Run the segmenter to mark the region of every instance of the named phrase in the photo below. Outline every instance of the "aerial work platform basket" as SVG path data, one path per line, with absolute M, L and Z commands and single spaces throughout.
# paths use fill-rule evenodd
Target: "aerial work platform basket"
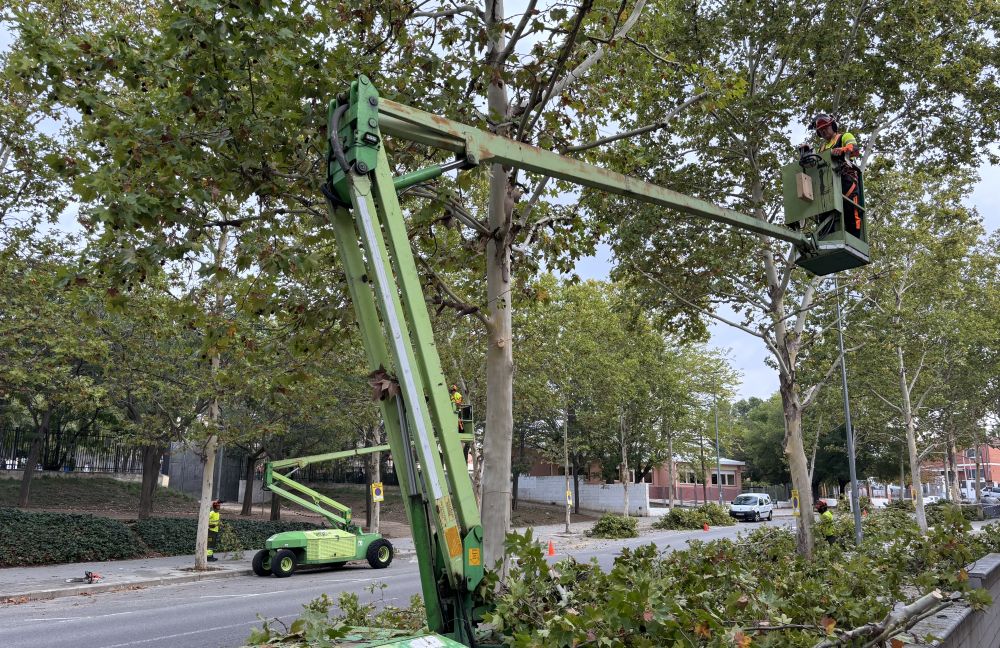
M 806 249 L 800 248 L 796 263 L 817 275 L 827 275 L 870 263 L 862 172 L 848 162 L 835 157 L 828 151 L 818 154 L 805 150 L 798 161 L 784 166 L 781 171 L 786 226 L 804 231 L 813 243 Z M 857 177 L 858 199 L 856 203 L 843 194 L 842 177 L 845 172 Z M 852 217 L 854 208 L 859 211 L 861 226 L 856 234 L 850 232 L 845 219 Z

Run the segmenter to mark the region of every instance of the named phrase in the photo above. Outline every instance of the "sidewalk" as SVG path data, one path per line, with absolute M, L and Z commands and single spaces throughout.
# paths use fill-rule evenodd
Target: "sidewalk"
M 217 562 L 209 563 L 211 570 L 202 572 L 193 571 L 194 556 L 190 555 L 130 560 L 86 563 L 71 563 L 46 566 L 6 568 L 0 570 L 0 603 L 15 603 L 118 590 L 136 589 L 156 585 L 191 582 L 208 579 L 228 578 L 251 574 L 252 552 L 244 555 L 244 560 L 229 560 L 223 553 Z M 86 571 L 96 572 L 103 577 L 97 584 L 67 583 L 67 579 L 83 577 Z
M 256 551 L 245 551 L 242 560 L 233 560 L 228 553 L 216 553 L 220 560 L 209 564 L 210 570 L 201 572 L 194 571 L 194 555 L 188 555 L 130 560 L 83 563 L 70 563 L 47 566 L 4 568 L 0 570 L 0 605 L 86 594 L 142 588 L 159 585 L 184 583 L 210 579 L 229 578 L 252 575 L 251 561 Z M 397 557 L 414 553 L 415 549 L 411 538 L 391 538 Z M 87 570 L 102 575 L 100 582 L 92 584 L 80 583 L 66 583 L 67 579 L 83 577 Z

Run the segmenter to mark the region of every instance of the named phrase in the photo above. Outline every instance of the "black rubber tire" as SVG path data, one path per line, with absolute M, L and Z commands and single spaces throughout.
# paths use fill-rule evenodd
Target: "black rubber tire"
M 252 561 L 252 569 L 256 575 L 263 577 L 272 575 L 270 564 L 270 550 L 264 549 L 256 553 Z
M 755 511 L 754 514 L 752 521 L 755 522 L 760 522 L 761 518 L 759 512 L 760 511 Z
M 769 513 L 767 519 L 768 521 L 772 521 L 773 517 L 773 511 L 769 511 Z
M 296 555 L 293 551 L 286 549 L 282 549 L 277 552 L 272 559 L 270 567 L 273 574 L 278 577 L 287 577 L 293 574 L 297 566 L 297 559 Z
M 372 568 L 380 569 L 388 567 L 391 563 L 394 555 L 394 550 L 391 544 L 388 540 L 382 538 L 372 542 L 367 549 L 366 556 L 368 562 Z

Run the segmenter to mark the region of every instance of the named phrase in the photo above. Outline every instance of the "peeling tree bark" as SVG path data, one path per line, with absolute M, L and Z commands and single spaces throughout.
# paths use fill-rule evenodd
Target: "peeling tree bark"
M 486 248 L 488 316 L 486 366 L 487 380 L 486 431 L 484 442 L 484 466 L 482 504 L 482 518 L 484 533 L 484 559 L 487 566 L 499 565 L 501 577 L 506 573 L 504 542 L 510 528 L 511 502 L 511 453 L 513 437 L 513 376 L 510 257 L 509 236 L 512 205 L 508 205 L 509 176 L 501 164 L 491 164 L 489 170 L 488 230 L 492 233 Z M 503 65 L 497 58 L 504 49 L 506 41 L 503 28 L 504 6 L 502 0 L 489 0 L 486 12 L 486 30 L 490 37 L 487 56 L 488 62 Z M 506 122 L 509 114 L 507 89 L 500 69 L 493 69 L 488 90 L 488 108 L 492 118 L 499 123 Z
M 901 411 L 906 432 L 906 444 L 910 463 L 911 481 L 914 493 L 913 498 L 916 511 L 916 520 L 921 531 L 926 532 L 928 527 L 924 507 L 920 475 L 920 463 L 917 450 L 915 434 L 915 425 L 910 396 L 910 386 L 908 382 L 902 346 L 897 344 L 898 372 L 902 401 Z
M 953 434 L 949 431 L 948 452 L 950 458 L 951 468 L 951 478 L 949 481 L 950 499 L 954 502 L 960 502 L 961 498 L 960 484 L 958 476 L 957 451 L 955 438 Z
M 207 440 L 203 449 L 203 472 L 195 553 L 195 570 L 207 570 L 207 553 L 208 519 L 212 504 L 212 494 L 215 471 L 216 454 L 220 440 L 216 432 L 220 423 L 220 415 L 219 398 L 214 396 L 209 407 L 208 415 L 212 431 Z M 216 267 L 221 267 L 224 261 L 228 240 L 227 229 L 221 228 L 214 259 Z M 222 362 L 219 355 L 216 351 L 211 358 L 213 382 Z M 223 296 L 217 287 L 215 297 L 214 311 L 219 315 L 223 309 Z

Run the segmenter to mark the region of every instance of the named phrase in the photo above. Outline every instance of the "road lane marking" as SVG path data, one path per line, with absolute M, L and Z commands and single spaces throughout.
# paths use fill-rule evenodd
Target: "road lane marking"
M 175 634 L 144 639 L 128 642 L 103 646 L 102 648 L 125 648 L 129 646 L 134 646 L 152 642 L 168 640 L 208 632 L 212 632 L 220 630 L 236 628 L 260 623 L 259 619 L 247 622 L 196 630 Z M 293 618 L 299 616 L 296 614 L 292 614 L 279 617 L 269 617 L 268 620 L 275 619 Z
M 245 598 L 270 595 L 271 594 L 276 594 L 289 592 L 294 590 L 278 590 L 276 591 L 262 592 L 243 594 L 234 594 L 212 595 L 202 595 L 198 598 L 206 599 L 204 598 Z

